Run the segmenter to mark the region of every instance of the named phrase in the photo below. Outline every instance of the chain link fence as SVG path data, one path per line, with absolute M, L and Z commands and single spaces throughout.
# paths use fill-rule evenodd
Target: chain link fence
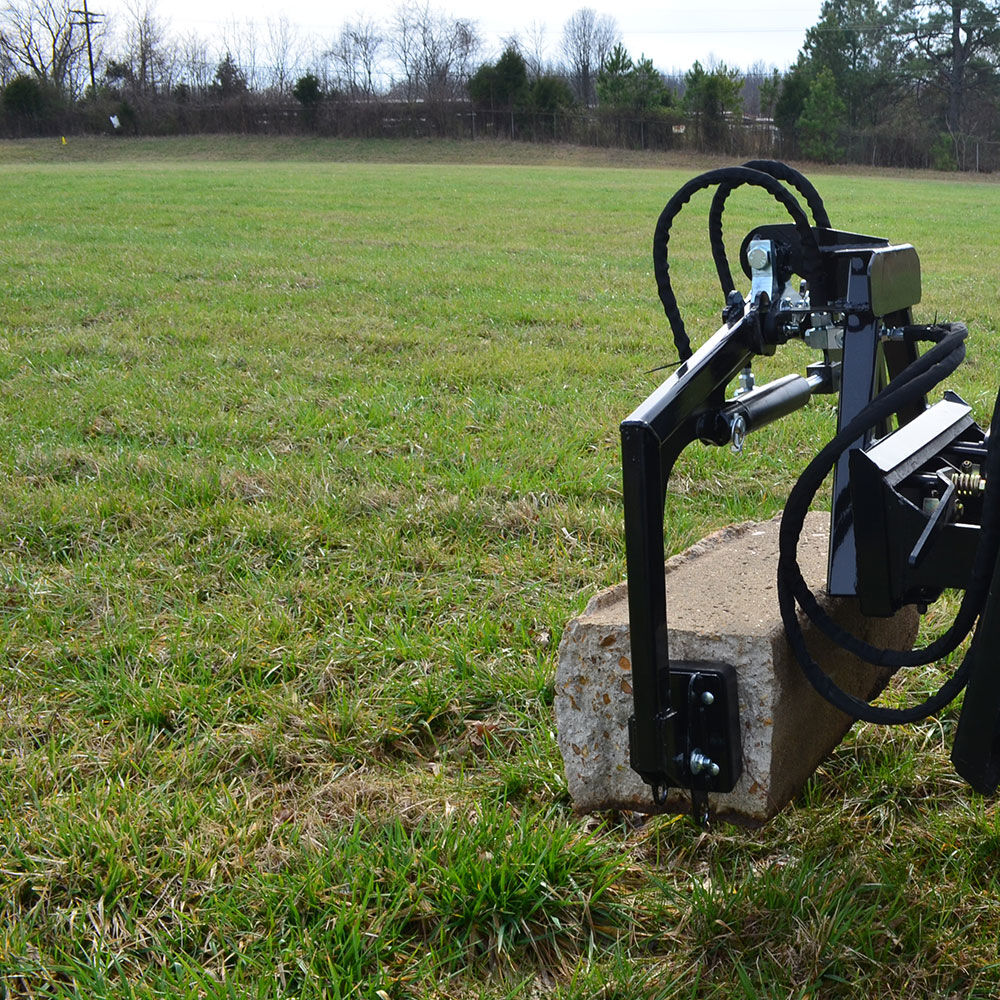
M 163 98 L 129 101 L 103 99 L 69 108 L 56 107 L 31 115 L 16 115 L 0 108 L 0 138 L 85 134 L 166 135 L 220 133 L 275 135 L 312 135 L 352 138 L 447 138 L 474 141 L 489 139 L 659 151 L 682 150 L 720 154 L 734 158 L 765 157 L 784 159 L 808 159 L 794 139 L 783 135 L 769 119 L 728 118 L 710 123 L 672 108 L 639 113 L 604 108 L 543 111 L 482 110 L 464 102 L 430 104 L 385 101 L 322 101 L 310 107 L 266 94 L 249 93 L 228 100 Z M 839 133 L 840 162 L 885 167 L 930 168 L 985 172 L 1000 170 L 1000 142 L 976 136 L 947 136 L 918 125 L 910 130 L 858 130 Z

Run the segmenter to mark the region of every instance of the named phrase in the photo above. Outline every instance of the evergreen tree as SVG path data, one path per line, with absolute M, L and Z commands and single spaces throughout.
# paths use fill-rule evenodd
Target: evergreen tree
M 634 64 L 632 75 L 633 97 L 633 106 L 639 110 L 652 110 L 659 107 L 670 107 L 673 102 L 673 97 L 664 80 L 663 76 L 653 65 L 651 60 L 641 56 L 639 61 Z
M 810 87 L 811 81 L 809 72 L 802 59 L 785 74 L 781 83 L 780 92 L 775 103 L 774 112 L 774 121 L 784 139 L 793 141 L 797 138 L 799 122 Z
M 654 67 L 651 60 L 643 57 L 634 63 L 622 45 L 618 44 L 606 58 L 597 79 L 597 93 L 600 104 L 611 107 L 631 110 L 640 113 L 660 107 L 667 106 L 671 103 L 671 95 L 661 75 Z
M 495 64 L 486 63 L 470 78 L 467 87 L 470 98 L 477 104 L 491 109 L 516 110 L 524 106 L 528 102 L 529 90 L 525 60 L 515 46 L 509 46 Z
M 561 77 L 551 74 L 543 74 L 533 81 L 530 86 L 528 98 L 529 107 L 535 111 L 543 113 L 553 113 L 563 109 L 571 107 L 575 103 L 573 93 L 566 81 Z
M 807 31 L 802 52 L 803 67 L 811 80 L 825 67 L 832 75 L 837 91 L 845 105 L 848 123 L 855 127 L 875 125 L 884 118 L 893 103 L 893 88 L 898 78 L 891 68 L 895 62 L 896 49 L 886 12 L 876 0 L 825 0 L 818 23 Z
M 1000 1 L 984 2 L 979 0 L 890 0 L 889 14 L 895 25 L 895 34 L 900 45 L 902 71 L 913 81 L 939 95 L 944 129 L 955 137 L 983 125 L 973 120 L 969 113 L 978 95 L 989 94 L 995 98 L 998 88 L 997 64 L 1000 60 Z
M 847 107 L 839 94 L 835 78 L 829 67 L 822 67 L 811 82 L 798 123 L 801 148 L 806 157 L 824 162 L 836 162 L 843 157 L 844 152 L 840 137 L 848 115 Z
M 694 117 L 696 126 L 703 140 L 709 148 L 719 148 L 727 130 L 726 119 L 742 113 L 742 83 L 738 69 L 731 70 L 722 62 L 707 72 L 697 60 L 684 77 L 685 86 L 684 103 L 686 111 Z
M 245 75 L 230 53 L 228 51 L 222 61 L 218 64 L 211 88 L 221 97 L 228 98 L 244 94 L 248 91 L 248 83 Z
M 305 107 L 314 106 L 320 102 L 323 96 L 322 89 L 319 79 L 312 73 L 307 73 L 296 81 L 291 95 Z
M 634 68 L 633 62 L 622 44 L 618 43 L 605 59 L 597 76 L 596 93 L 600 104 L 619 108 L 632 105 L 632 87 L 630 78 Z
M 299 78 L 292 89 L 292 95 L 302 106 L 302 116 L 303 120 L 309 128 L 315 128 L 318 120 L 319 106 L 323 98 L 323 92 L 320 80 L 311 72 Z

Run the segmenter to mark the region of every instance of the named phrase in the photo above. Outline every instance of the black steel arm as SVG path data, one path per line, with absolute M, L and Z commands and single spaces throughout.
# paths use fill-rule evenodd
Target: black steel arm
M 735 761 L 739 754 L 738 744 L 728 749 L 729 760 L 717 761 L 721 773 L 709 775 L 691 770 L 691 755 L 695 750 L 671 697 L 671 668 L 668 648 L 663 525 L 666 487 L 674 462 L 687 445 L 698 439 L 717 444 L 729 443 L 735 433 L 745 433 L 805 404 L 820 381 L 792 375 L 756 390 L 735 401 L 725 401 L 725 388 L 753 357 L 760 342 L 760 317 L 757 306 L 745 306 L 740 316 L 735 316 L 674 372 L 661 386 L 621 424 L 621 431 L 633 694 L 636 710 L 630 726 L 631 766 L 652 786 L 658 799 L 667 786 L 723 791 L 731 789 L 739 775 Z

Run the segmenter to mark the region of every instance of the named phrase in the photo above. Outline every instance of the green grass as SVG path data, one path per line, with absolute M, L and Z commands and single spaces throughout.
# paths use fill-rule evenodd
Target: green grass
M 566 620 L 624 572 L 617 425 L 658 382 L 673 350 L 651 279 L 650 233 L 665 199 L 702 165 L 633 154 L 502 145 L 209 139 L 107 142 L 0 144 L 0 580 L 3 614 L 0 650 L 0 996 L 21 997 L 640 997 L 995 996 L 999 990 L 998 815 L 954 778 L 947 756 L 957 712 L 903 731 L 858 727 L 778 819 L 756 833 L 725 828 L 706 838 L 685 821 L 577 818 L 569 805 L 551 719 L 556 647 Z M 967 320 L 971 358 L 952 381 L 986 420 L 1000 369 L 993 249 L 1000 222 L 1000 189 L 990 180 L 826 172 L 815 177 L 837 226 L 914 243 L 925 268 L 922 316 Z M 799 471 L 833 429 L 831 406 L 818 404 L 754 436 L 743 455 L 689 448 L 678 465 L 667 530 L 672 552 L 727 522 L 774 515 Z M 671 247 L 681 302 L 696 344 L 716 328 L 719 306 L 700 204 L 683 215 Z M 777 208 L 739 193 L 726 214 L 732 242 Z M 792 348 L 760 366 L 762 378 L 805 367 L 808 352 Z M 937 684 L 934 670 L 911 676 L 909 696 Z

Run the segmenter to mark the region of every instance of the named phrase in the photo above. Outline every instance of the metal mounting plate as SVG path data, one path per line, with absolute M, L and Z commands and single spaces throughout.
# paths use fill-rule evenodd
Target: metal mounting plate
M 670 702 L 676 713 L 673 725 L 680 759 L 676 761 L 678 786 L 702 791 L 727 792 L 733 789 L 742 772 L 742 752 L 736 672 L 731 665 L 719 662 L 672 661 L 670 665 Z M 706 766 L 692 768 L 692 757 L 697 762 L 700 756 L 718 767 L 718 773 Z

